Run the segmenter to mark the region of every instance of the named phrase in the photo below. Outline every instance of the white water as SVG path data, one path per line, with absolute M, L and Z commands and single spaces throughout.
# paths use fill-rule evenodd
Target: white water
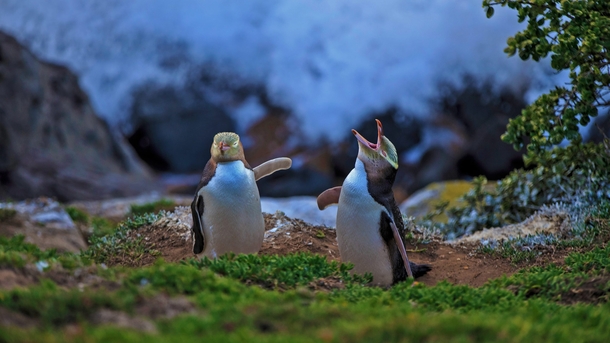
M 181 84 L 193 66 L 211 65 L 218 73 L 238 76 L 230 80 L 235 84 L 260 84 L 268 93 L 272 101 L 292 110 L 305 134 L 312 138 L 340 139 L 336 132 L 346 133 L 373 111 L 380 111 L 394 105 L 411 115 L 431 116 L 429 101 L 437 95 L 438 81 L 444 81 L 459 85 L 464 72 L 471 74 L 481 81 L 492 78 L 494 85 L 519 87 L 530 79 L 537 86 L 530 91 L 529 100 L 566 77 L 550 77 L 547 63 L 522 62 L 518 57 L 509 58 L 502 52 L 507 38 L 519 30 L 515 12 L 507 8 L 498 8 L 493 19 L 486 19 L 480 0 L 388 0 L 365 1 L 349 0 L 179 0 L 0 0 L 0 28 L 14 35 L 42 58 L 67 65 L 77 73 L 97 112 L 115 127 L 127 121 L 132 87 L 152 80 L 162 84 Z M 226 107 L 229 112 L 247 122 L 262 114 L 257 99 L 249 99 L 243 107 Z

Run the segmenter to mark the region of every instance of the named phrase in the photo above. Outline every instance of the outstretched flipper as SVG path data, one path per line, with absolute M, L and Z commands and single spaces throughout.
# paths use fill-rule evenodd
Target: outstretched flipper
M 256 167 L 253 168 L 254 173 L 256 181 L 277 171 L 289 169 L 291 167 L 292 163 L 291 159 L 287 157 L 279 157 L 281 158 L 276 158 L 265 162 Z
M 334 204 L 338 204 L 341 191 L 341 186 L 337 186 L 326 190 L 320 194 L 317 198 L 317 202 L 319 210 L 323 210 L 327 207 Z
M 396 244 L 402 257 L 407 273 L 408 276 L 412 278 L 414 277 L 411 268 L 411 264 L 409 260 L 408 259 L 404 243 L 403 242 L 398 230 L 393 220 L 391 220 L 390 223 Z
M 205 238 L 203 234 L 202 216 L 204 209 L 204 203 L 202 195 L 197 194 L 191 205 L 193 224 L 192 228 L 193 250 L 193 254 L 200 254 L 204 250 L 205 244 Z

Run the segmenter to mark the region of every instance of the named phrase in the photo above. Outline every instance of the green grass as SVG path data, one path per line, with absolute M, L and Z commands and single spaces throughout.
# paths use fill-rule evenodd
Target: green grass
M 84 211 L 72 206 L 68 206 L 64 209 L 75 223 L 81 223 L 86 225 L 89 224 L 90 220 L 89 215 L 85 212 Z
M 188 260 L 181 263 L 170 263 L 160 260 L 151 266 L 140 268 L 109 267 L 83 268 L 90 261 L 101 263 L 118 254 L 135 254 L 141 241 L 125 239 L 129 233 L 158 219 L 154 214 L 133 217 L 124 222 L 111 234 L 93 238 L 94 244 L 80 255 L 43 251 L 25 242 L 22 237 L 0 238 L 0 265 L 16 269 L 37 261 L 72 261 L 72 263 L 50 263 L 50 268 L 41 277 L 61 268 L 71 268 L 73 274 L 89 273 L 94 277 L 115 281 L 115 287 L 69 287 L 44 279 L 25 288 L 0 291 L 0 306 L 39 321 L 35 329 L 0 327 L 0 342 L 199 342 L 528 342 L 606 342 L 610 334 L 610 247 L 605 241 L 606 220 L 610 215 L 609 204 L 603 204 L 586 220 L 591 239 L 589 249 L 569 254 L 563 264 L 523 269 L 514 275 L 493 280 L 478 288 L 441 283 L 434 286 L 404 282 L 389 289 L 367 286 L 370 276 L 352 276 L 349 272 L 350 266 L 326 261 L 324 257 L 308 254 L 278 256 L 232 255 L 213 260 Z M 154 301 L 161 294 L 186 297 L 196 308 L 195 313 L 184 313 L 171 319 L 150 319 L 157 328 L 157 333 L 145 333 L 109 325 L 96 325 L 91 322 L 92 315 L 102 307 L 138 316 L 137 307 L 147 301 L 160 308 Z M 331 279 L 344 286 L 328 291 L 315 290 L 316 281 Z M 576 297 L 586 303 L 570 305 Z
M 0 267 L 9 266 L 23 267 L 28 263 L 32 263 L 40 261 L 44 261 L 51 265 L 56 263 L 67 269 L 72 269 L 83 266 L 88 263 L 82 261 L 79 255 L 68 253 L 59 253 L 53 249 L 41 251 L 36 245 L 26 243 L 23 235 L 17 235 L 9 238 L 0 235 Z
M 159 218 L 158 214 L 148 213 L 143 215 L 138 215 L 129 218 L 119 224 L 115 230 L 109 230 L 110 234 L 102 236 L 93 235 L 90 239 L 90 245 L 88 249 L 82 253 L 84 258 L 98 263 L 103 263 L 120 254 L 129 256 L 133 258 L 137 258 L 148 252 L 143 243 L 141 238 L 132 238 L 129 236 L 131 231 L 140 228 L 141 226 L 151 224 Z
M 199 268 L 208 268 L 214 272 L 245 282 L 250 282 L 272 288 L 280 286 L 293 287 L 299 285 L 304 285 L 316 279 L 330 277 L 339 278 L 348 282 L 366 283 L 372 280 L 372 276 L 360 277 L 353 277 L 347 272 L 354 266 L 346 264 L 340 264 L 336 262 L 327 262 L 325 256 L 300 253 L 286 256 L 268 255 L 225 255 L 213 260 L 206 257 L 202 259 L 191 259 L 186 263 Z
M 130 210 L 131 215 L 143 215 L 149 213 L 157 213 L 162 210 L 166 210 L 171 211 L 176 207 L 176 203 L 170 199 L 161 199 L 154 202 L 146 203 L 141 205 L 133 204 L 131 205 Z
M 15 216 L 17 212 L 13 209 L 7 208 L 0 208 L 0 223 L 3 222 L 5 222 L 11 219 Z

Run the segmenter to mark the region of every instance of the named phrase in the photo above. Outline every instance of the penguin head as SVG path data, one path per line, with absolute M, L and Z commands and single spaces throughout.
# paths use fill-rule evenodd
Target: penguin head
M 398 155 L 394 146 L 390 140 L 383 135 L 383 130 L 381 122 L 376 119 L 378 135 L 377 139 L 377 143 L 372 143 L 367 140 L 355 130 L 352 131 L 358 141 L 359 148 L 358 157 L 365 165 L 370 164 L 381 167 L 385 164 L 389 164 L 393 169 L 398 169 Z
M 211 149 L 211 155 L 213 160 L 217 162 L 229 162 L 239 160 L 244 158 L 244 154 L 243 147 L 237 134 L 230 132 L 222 132 L 215 135 L 213 143 Z

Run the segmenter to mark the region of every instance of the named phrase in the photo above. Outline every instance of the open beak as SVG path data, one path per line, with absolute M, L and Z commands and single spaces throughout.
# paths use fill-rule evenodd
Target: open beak
M 378 137 L 377 138 L 377 143 L 372 143 L 370 142 L 355 130 L 353 129 L 352 128 L 352 132 L 356 137 L 356 138 L 362 145 L 367 147 L 374 151 L 379 151 L 381 145 L 381 141 L 383 134 L 383 130 L 381 122 L 377 119 L 375 119 L 377 124 Z

